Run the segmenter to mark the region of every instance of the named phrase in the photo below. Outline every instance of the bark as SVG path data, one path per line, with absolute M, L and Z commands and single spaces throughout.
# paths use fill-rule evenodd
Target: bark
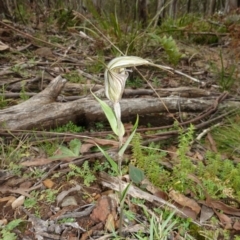
M 5 17 L 7 18 L 11 18 L 11 17 L 7 4 L 7 2 L 3 0 L 0 0 L 0 20 Z
M 156 19 L 154 25 L 155 28 L 158 24 L 160 26 L 164 17 L 164 5 L 165 1 L 163 0 L 158 0 L 157 3 Z
M 189 14 L 191 10 L 191 2 L 192 4 L 191 0 L 188 0 L 187 3 L 187 13 Z
M 0 123 L 3 128 L 11 130 L 30 129 L 49 129 L 66 123 L 70 121 L 87 123 L 106 120 L 105 116 L 99 105 L 92 96 L 66 103 L 56 102 L 57 98 L 67 81 L 58 75 L 43 91 L 22 103 L 0 111 Z M 169 97 L 159 99 L 150 97 L 148 98 L 128 99 L 124 99 L 120 102 L 122 111 L 122 116 L 123 120 L 130 117 L 135 117 L 137 114 L 142 115 L 153 113 L 163 113 L 167 112 L 165 106 L 167 107 L 170 112 L 177 112 L 181 111 L 186 112 L 201 112 L 210 107 L 215 103 L 215 99 L 208 100 L 193 98 Z M 100 97 L 103 98 L 102 94 L 100 90 Z M 109 101 L 106 102 L 111 105 Z
M 215 13 L 216 4 L 216 0 L 211 0 L 209 5 L 209 9 L 208 13 L 209 15 L 213 15 L 214 11 Z
M 145 26 L 146 26 L 147 21 L 148 17 L 148 13 L 147 0 L 140 0 L 139 3 L 139 19 L 144 27 Z
M 236 10 L 236 9 L 238 6 L 238 0 L 226 0 L 225 7 L 225 11 L 224 9 L 225 14 L 230 12 L 234 10 Z
M 171 18 L 176 19 L 177 13 L 177 6 L 178 0 L 172 0 L 171 5 L 170 3 L 169 15 Z

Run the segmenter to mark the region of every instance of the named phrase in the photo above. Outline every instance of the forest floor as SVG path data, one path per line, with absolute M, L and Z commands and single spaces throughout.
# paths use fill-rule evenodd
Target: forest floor
M 117 151 L 118 141 L 107 122 L 103 121 L 92 122 L 72 117 L 70 121 L 43 129 L 37 125 L 32 130 L 12 129 L 2 125 L 0 132 L 0 239 L 26 239 L 175 239 L 240 239 L 240 155 L 239 146 L 240 126 L 239 107 L 240 75 L 238 33 L 239 23 L 220 36 L 216 44 L 196 44 L 186 32 L 186 39 L 176 40 L 176 48 L 181 55 L 176 66 L 170 64 L 171 56 L 166 54 L 166 50 L 154 41 L 136 43 L 134 54 L 166 66 L 170 66 L 192 78 L 185 77 L 174 72 L 168 72 L 146 66 L 132 68 L 123 98 L 134 99 L 154 98 L 158 102 L 163 97 L 174 97 L 212 101 L 212 107 L 199 111 L 182 110 L 180 103 L 176 111 L 168 111 L 141 116 L 136 132 L 131 143 L 124 154 L 121 177 L 111 161 L 97 148 L 97 144 L 114 159 Z M 106 36 L 110 32 L 104 32 L 102 37 L 95 37 L 73 27 L 61 32 L 55 25 L 46 29 L 2 21 L 0 25 L 0 108 L 5 109 L 29 101 L 46 87 L 59 74 L 68 81 L 56 101 L 64 103 L 87 97 L 93 92 L 103 88 L 105 63 L 116 57 L 110 43 L 118 43 L 113 37 L 109 43 Z M 122 120 L 127 131 L 124 142 L 130 134 L 136 119 L 125 115 Z M 121 192 L 123 211 L 123 224 L 120 223 L 119 192 L 120 184 L 127 193 Z M 235 108 L 226 107 L 229 102 L 234 102 Z M 205 38 L 205 33 L 198 32 L 200 38 Z M 144 80 L 138 72 L 144 75 Z

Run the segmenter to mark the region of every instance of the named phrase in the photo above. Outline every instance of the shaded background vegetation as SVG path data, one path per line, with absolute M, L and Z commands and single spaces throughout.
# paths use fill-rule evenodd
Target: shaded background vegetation
M 0 0 L 0 11 L 1 17 L 7 17 L 14 20 L 31 21 L 35 20 L 37 24 L 44 17 L 49 16 L 50 13 L 56 13 L 60 11 L 75 10 L 85 14 L 95 14 L 100 16 L 107 15 L 109 16 L 116 13 L 121 20 L 130 21 L 140 21 L 145 25 L 150 19 L 154 25 L 159 24 L 167 18 L 169 17 L 174 18 L 179 17 L 187 13 L 191 13 L 199 15 L 211 15 L 216 12 L 223 13 L 228 13 L 235 10 L 240 4 L 240 0 L 204 0 L 200 1 L 196 0 L 122 0 L 78 0 L 70 0 L 66 1 L 58 0 L 53 1 L 47 0 L 43 1 L 31 0 L 10 1 Z M 30 18 L 26 19 L 28 16 L 21 15 L 27 10 L 32 10 L 35 15 L 35 19 Z

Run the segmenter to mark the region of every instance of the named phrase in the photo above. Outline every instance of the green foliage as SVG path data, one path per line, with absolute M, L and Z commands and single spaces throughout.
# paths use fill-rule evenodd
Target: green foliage
M 56 199 L 56 195 L 58 191 L 59 190 L 47 189 L 43 191 L 42 194 L 44 198 L 44 201 L 47 203 L 54 203 Z
M 138 168 L 142 169 L 146 176 L 154 185 L 163 187 L 162 182 L 166 182 L 165 181 L 168 177 L 168 172 L 164 170 L 162 166 L 160 164 L 161 158 L 166 154 L 157 151 L 155 151 L 159 149 L 153 150 L 148 150 L 144 155 L 144 153 L 141 146 L 141 135 L 138 133 L 136 133 L 132 140 L 133 162 L 134 166 L 135 164 Z
M 4 94 L 5 92 L 5 86 L 3 85 L 1 90 L 0 93 L 1 94 L 0 97 L 0 108 L 5 108 L 7 106 L 8 102 L 5 98 Z
M 144 82 L 145 83 L 142 78 L 136 77 L 132 79 L 128 79 L 130 80 L 126 82 L 126 87 L 136 88 L 140 88 L 143 87 Z
M 13 230 L 20 225 L 23 221 L 20 219 L 15 219 L 10 222 L 4 227 L 0 230 L 0 234 L 2 235 L 2 240 L 16 240 L 17 238 L 16 234 L 11 231 Z
M 212 68 L 216 75 L 217 83 L 221 88 L 222 91 L 229 91 L 232 87 L 235 82 L 236 82 L 235 73 L 237 69 L 236 65 L 232 64 L 233 65 L 225 66 L 224 63 L 222 53 L 220 50 L 220 54 L 219 54 L 221 62 L 221 67 L 219 68 L 215 63 L 211 63 Z
M 64 219 L 58 220 L 59 225 L 60 224 L 63 223 L 72 223 L 76 221 L 75 218 L 62 218 Z
M 99 160 L 95 160 L 97 161 L 94 161 L 93 171 L 96 172 L 102 172 L 107 171 L 110 167 L 110 163 L 108 161 L 100 162 Z M 112 175 L 111 173 L 110 175 Z
M 86 82 L 80 74 L 76 71 L 70 71 L 70 72 L 63 74 L 63 78 L 66 78 L 69 82 L 76 83 L 84 83 L 82 84 L 86 83 Z
M 194 127 L 190 126 L 187 131 L 180 130 L 179 141 L 177 152 L 178 160 L 174 165 L 172 172 L 167 171 L 161 164 L 161 159 L 163 159 L 164 155 L 156 152 L 156 150 L 143 150 L 141 146 L 141 137 L 139 133 L 135 135 L 132 142 L 133 155 L 133 159 L 132 163 L 138 168 L 142 169 L 147 178 L 156 186 L 157 186 L 164 190 L 168 190 L 172 188 L 183 193 L 189 189 L 195 193 L 198 198 L 203 199 L 206 197 L 201 186 L 190 180 L 189 175 L 193 174 L 199 179 L 209 195 L 214 198 L 219 198 L 239 196 L 240 192 L 239 190 L 240 186 L 240 164 L 235 164 L 230 160 L 227 159 L 223 160 L 220 154 L 209 152 L 206 153 L 205 165 L 200 161 L 194 164 L 189 156 L 187 156 L 194 134 Z
M 158 31 L 160 33 L 158 34 L 165 33 L 166 33 L 170 35 L 175 39 L 183 39 L 186 43 L 186 41 L 193 42 L 199 44 L 211 44 L 218 43 L 219 39 L 219 37 L 217 33 L 222 33 L 226 32 L 226 28 L 225 26 L 220 24 L 216 25 L 210 21 L 204 19 L 197 14 L 185 14 L 177 19 L 167 18 L 169 19 L 164 19 L 164 20 Z M 209 34 L 201 34 L 202 32 L 213 33 L 213 31 L 217 35 Z M 199 33 L 199 34 L 193 34 L 194 32 Z
M 26 93 L 25 89 L 25 85 L 23 83 L 21 89 L 20 94 L 20 98 L 25 101 L 29 99 L 29 97 Z
M 102 109 L 105 114 L 105 115 L 107 118 L 113 132 L 118 136 L 119 136 L 120 132 L 121 131 L 124 135 L 125 130 L 123 125 L 121 122 L 121 129 L 118 129 L 118 122 L 116 117 L 112 109 L 103 101 L 97 97 L 92 93 L 95 98 L 99 103 L 100 104 Z
M 23 64 L 17 64 L 12 67 L 11 68 L 12 71 L 16 73 L 17 73 L 23 77 L 28 77 L 29 75 L 29 74 L 26 70 L 25 68 L 27 67 Z
M 42 178 L 45 173 L 45 171 L 43 169 L 35 168 L 29 173 L 28 174 L 24 174 L 24 177 L 38 179 Z
M 240 115 L 238 111 L 235 117 L 229 118 L 226 120 L 224 124 L 217 128 L 213 130 L 213 137 L 216 142 L 218 150 L 223 153 L 231 156 L 233 154 L 239 157 L 240 155 L 239 137 L 240 135 L 239 119 Z
M 97 144 L 98 149 L 101 151 L 104 156 L 108 161 L 111 166 L 111 170 L 115 173 L 113 174 L 119 175 L 120 173 L 120 169 L 119 169 L 117 164 L 110 155 L 99 146 Z
M 64 8 L 59 8 L 61 9 L 57 9 L 54 13 L 54 16 L 58 25 L 60 29 L 64 30 L 68 28 L 68 27 L 72 27 L 79 23 L 77 19 L 74 15 L 72 11 L 72 9 Z
M 52 131 L 57 132 L 66 132 L 77 133 L 84 132 L 85 130 L 85 128 L 84 127 L 75 125 L 72 121 L 70 121 L 65 125 L 60 126 L 62 127 L 58 127 L 52 130 Z
M 48 156 L 53 156 L 53 155 L 58 147 L 59 145 L 58 141 L 47 141 L 47 140 L 39 144 L 39 146 L 47 155 Z
M 175 40 L 172 37 L 172 36 L 167 37 L 166 35 L 162 37 L 161 37 L 153 33 L 149 33 L 150 36 L 155 40 L 160 43 L 163 48 L 165 51 L 168 57 L 169 62 L 175 65 L 177 65 L 182 55 L 181 53 L 180 53 Z
M 98 131 L 102 131 L 105 127 L 105 126 L 103 122 L 97 122 L 96 121 L 95 126 Z
M 59 148 L 61 152 L 61 154 L 60 155 L 56 155 L 50 158 L 54 159 L 57 158 L 75 157 L 79 157 L 80 155 L 81 141 L 78 139 L 74 139 L 69 142 L 69 148 L 68 148 L 64 146 L 60 145 Z
M 37 199 L 33 198 L 28 198 L 26 199 L 25 199 L 24 203 L 24 207 L 27 208 L 32 208 L 36 207 L 38 203 L 37 204 Z
M 160 239 L 165 240 L 169 239 L 169 237 L 174 227 L 177 223 L 177 221 L 173 219 L 175 214 L 176 213 L 172 212 L 167 215 L 166 214 L 166 218 L 163 218 L 163 214 L 162 213 L 157 215 L 153 212 L 149 212 L 145 206 L 141 206 L 143 207 L 143 210 L 146 216 L 150 221 L 149 234 L 149 238 L 147 238 L 151 240 Z M 137 238 L 140 239 L 144 239 L 142 238 Z
M 129 175 L 131 180 L 136 184 L 137 184 L 141 183 L 144 178 L 145 178 L 144 173 L 143 171 L 130 164 L 129 167 Z
M 86 160 L 82 166 L 83 167 L 79 167 L 73 164 L 69 164 L 69 167 L 71 171 L 67 174 L 67 179 L 69 182 L 69 178 L 75 177 L 79 177 L 83 178 L 84 182 L 85 185 L 89 187 L 91 183 L 95 181 L 96 179 L 96 178 L 91 170 L 87 161 Z
M 18 20 L 25 24 L 29 22 L 29 19 L 31 19 L 33 15 L 32 11 L 30 11 L 28 7 L 25 5 L 27 4 L 16 2 L 16 7 L 14 13 L 16 20 Z

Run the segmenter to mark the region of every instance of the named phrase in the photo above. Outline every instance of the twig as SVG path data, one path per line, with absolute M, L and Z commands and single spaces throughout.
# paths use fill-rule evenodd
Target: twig
M 132 185 L 131 185 L 128 190 L 127 194 L 130 195 L 135 198 L 143 199 L 149 202 L 158 204 L 159 205 L 162 207 L 166 207 L 171 209 L 182 216 L 187 217 L 189 217 L 188 216 L 174 205 L 168 202 L 161 198 L 155 196 L 143 191 L 140 189 Z M 103 186 L 107 187 L 116 191 L 119 191 L 119 185 L 118 178 L 110 176 L 109 177 L 106 173 L 102 172 L 100 175 L 101 182 Z M 122 181 L 121 182 L 121 183 L 124 189 L 126 188 L 128 184 Z M 198 221 L 194 220 L 193 221 L 196 225 L 201 226 L 201 225 Z

